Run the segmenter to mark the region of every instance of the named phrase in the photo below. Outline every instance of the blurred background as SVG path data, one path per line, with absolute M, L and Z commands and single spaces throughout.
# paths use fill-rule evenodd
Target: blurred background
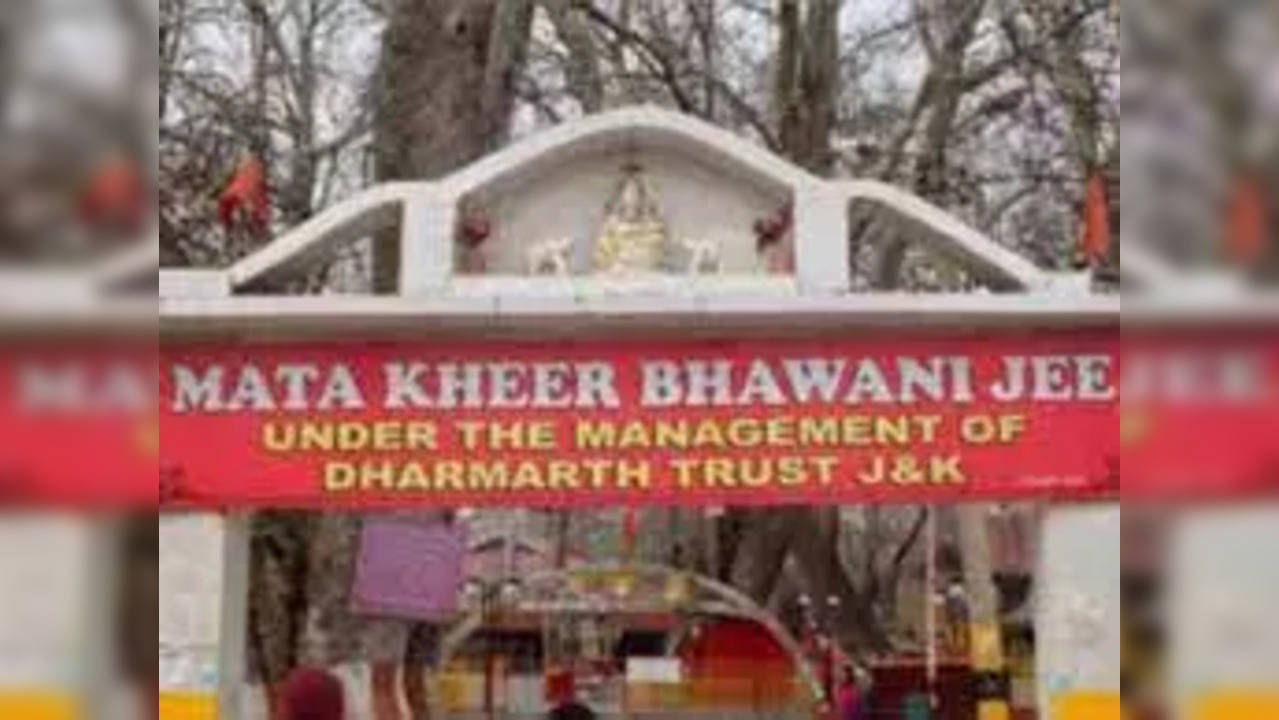
M 104 298 L 94 296 L 90 312 L 57 312 L 109 286 L 112 291 L 154 287 L 154 267 L 139 283 L 135 258 L 154 256 L 156 243 L 157 57 L 158 4 L 153 0 L 9 0 L 0 4 L 0 435 L 0 676 L 0 716 L 8 718 L 145 717 L 155 685 L 156 522 L 152 508 L 139 517 L 119 508 L 139 499 L 122 488 L 139 484 L 133 427 L 146 408 L 66 406 L 46 415 L 22 413 L 14 389 L 15 370 L 29 351 L 45 352 L 51 338 L 64 360 L 106 363 L 105 357 L 155 353 L 154 302 L 123 324 L 108 312 Z M 32 473 L 55 465 L 76 469 L 45 489 L 61 488 L 38 502 L 28 486 Z M 68 503 L 53 509 L 54 497 L 76 487 L 90 488 L 97 512 Z M 119 447 L 104 453 L 106 442 Z
M 13 0 L 0 7 L 0 174 L 0 261 L 8 265 L 62 266 L 86 263 L 138 242 L 154 242 L 156 155 L 156 33 L 159 10 L 154 0 Z
M 1279 6 L 1270 1 L 1240 2 L 1124 0 L 1123 35 L 1123 241 L 1180 268 L 1229 268 L 1269 287 L 1275 275 L 1276 179 L 1279 168 Z

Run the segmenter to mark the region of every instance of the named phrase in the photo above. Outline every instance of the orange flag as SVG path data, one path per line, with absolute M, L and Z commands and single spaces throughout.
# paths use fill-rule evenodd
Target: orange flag
M 1110 240 L 1109 210 L 1107 202 L 1106 182 L 1102 173 L 1095 171 L 1088 179 L 1085 189 L 1085 197 L 1079 250 L 1082 257 L 1092 264 L 1096 264 L 1104 260 L 1109 250 Z
M 1226 251 L 1231 260 L 1242 263 L 1254 263 L 1264 252 L 1267 241 L 1267 211 L 1263 188 L 1254 174 L 1244 173 L 1236 180 L 1228 202 L 1225 233 Z
M 270 206 L 265 167 L 259 159 L 252 155 L 246 155 L 238 167 L 227 186 L 219 196 L 218 211 L 219 218 L 225 228 L 229 228 L 236 224 L 239 218 L 245 218 L 255 232 L 264 232 L 268 229 L 270 218 Z

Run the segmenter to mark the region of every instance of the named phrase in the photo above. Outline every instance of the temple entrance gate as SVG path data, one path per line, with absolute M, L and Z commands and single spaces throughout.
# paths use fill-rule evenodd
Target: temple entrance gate
M 699 352 L 754 342 L 780 369 L 782 346 L 822 338 L 874 338 L 905 334 L 934 351 L 932 338 L 964 336 L 978 356 L 1028 333 L 1055 337 L 1086 336 L 1100 348 L 1118 336 L 1119 297 L 1092 292 L 1088 273 L 1049 273 L 920 199 L 878 182 L 819 180 L 740 138 L 688 117 L 648 106 L 605 113 L 546 130 L 439 181 L 378 186 L 355 194 L 227 268 L 216 270 L 161 270 L 161 338 L 192 376 L 182 376 L 179 424 L 208 422 L 213 409 L 298 406 L 322 415 L 325 403 L 355 402 L 342 372 L 353 372 L 356 386 L 381 356 L 354 370 L 344 362 L 362 352 L 341 341 L 355 339 L 421 354 L 440 344 L 518 343 L 536 357 L 539 346 L 619 343 L 637 338 L 656 343 L 704 343 Z M 245 511 L 233 511 L 210 538 L 221 590 L 215 689 L 222 717 L 235 717 L 243 692 L 248 540 Z M 386 231 L 398 231 L 402 263 L 398 294 L 289 296 L 289 275 L 340 248 Z M 167 503 L 198 506 L 212 492 L 245 509 L 277 501 L 312 507 L 325 503 L 309 470 L 280 471 L 282 483 L 214 480 L 192 449 L 179 447 L 163 472 Z M 922 261 L 955 279 L 953 292 L 906 294 L 856 286 L 853 265 L 880 260 L 855 257 L 849 241 L 853 226 L 869 222 L 873 237 L 910 237 Z M 328 373 L 329 400 L 291 396 L 287 386 L 259 387 L 239 374 L 245 392 L 203 384 L 209 367 L 237 368 L 246 356 L 258 370 L 275 367 L 300 349 Z M 1109 669 L 1061 667 L 1046 695 L 1117 696 L 1117 686 L 1084 687 Z M 381 470 L 353 466 L 328 476 L 330 487 L 355 488 L 381 482 Z M 455 468 L 435 465 L 398 473 L 396 482 L 446 482 Z M 406 389 L 399 400 L 435 408 L 441 397 Z M 1076 393 L 1089 393 L 1095 367 L 1077 363 Z M 930 477 L 943 482 L 954 473 L 944 457 L 934 459 Z M 1111 663 L 1106 632 L 1086 640 L 1101 647 L 1095 662 Z M 555 404 L 556 381 L 544 375 L 545 402 Z M 604 380 L 585 396 L 608 403 Z M 642 371 L 621 353 L 623 378 Z M 509 401 L 489 390 L 479 406 Z M 531 357 L 530 378 L 551 358 Z M 1112 497 L 1105 490 L 1087 494 L 1089 502 Z M 823 478 L 821 464 L 809 469 L 811 478 Z M 884 469 L 862 468 L 868 480 Z M 1099 478 L 1095 490 L 1118 478 Z M 398 505 L 383 496 L 380 509 Z M 202 357 L 210 345 L 224 350 Z

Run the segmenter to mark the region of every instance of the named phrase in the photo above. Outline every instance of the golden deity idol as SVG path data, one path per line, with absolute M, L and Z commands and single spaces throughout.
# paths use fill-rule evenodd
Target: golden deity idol
M 648 273 L 661 271 L 666 251 L 667 239 L 666 223 L 652 191 L 637 164 L 631 164 L 623 167 L 623 178 L 606 208 L 606 215 L 599 235 L 594 244 L 594 267 L 597 272 L 608 274 Z

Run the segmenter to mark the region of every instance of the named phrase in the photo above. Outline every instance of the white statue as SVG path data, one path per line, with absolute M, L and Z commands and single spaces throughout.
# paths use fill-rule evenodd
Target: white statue
M 689 257 L 687 268 L 687 274 L 692 275 L 707 273 L 718 273 L 720 269 L 721 257 L 721 248 L 718 242 L 705 239 L 686 239 L 681 240 L 682 246 L 688 251 Z
M 526 252 L 526 259 L 529 275 L 544 275 L 548 274 L 560 277 L 567 277 L 570 273 L 570 262 L 569 257 L 573 242 L 569 237 L 547 239 L 530 246 Z

